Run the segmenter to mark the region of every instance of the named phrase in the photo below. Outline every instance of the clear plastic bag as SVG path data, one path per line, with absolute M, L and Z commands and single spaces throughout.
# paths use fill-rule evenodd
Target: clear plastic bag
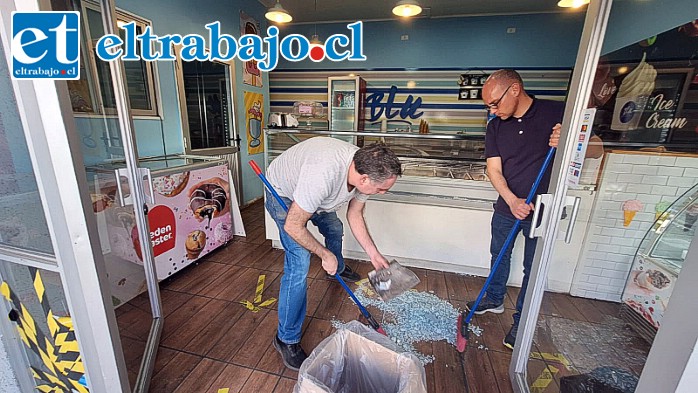
M 424 367 L 415 355 L 403 351 L 389 339 L 357 321 L 351 321 L 319 344 L 300 368 L 298 380 L 294 393 L 313 393 L 357 393 L 361 392 L 390 393 L 423 393 L 427 391 Z

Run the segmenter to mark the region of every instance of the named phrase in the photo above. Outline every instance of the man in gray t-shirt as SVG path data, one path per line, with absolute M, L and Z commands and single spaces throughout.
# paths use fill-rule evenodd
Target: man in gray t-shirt
M 361 148 L 334 138 L 315 137 L 294 145 L 272 161 L 267 171 L 267 178 L 289 208 L 288 214 L 275 198 L 267 192 L 265 206 L 279 229 L 281 243 L 285 251 L 284 267 L 279 296 L 279 322 L 277 334 L 273 343 L 287 367 L 297 370 L 307 356 L 300 345 L 301 330 L 306 311 L 307 279 L 311 253 L 318 255 L 322 261 L 322 266 L 330 278 L 337 273 L 346 281 L 356 282 L 361 277 L 344 264 L 342 253 L 343 225 L 335 213 L 341 206 L 348 203 L 346 218 L 352 233 L 370 258 L 371 262 L 376 269 L 388 268 L 389 262 L 377 249 L 368 231 L 363 215 L 365 203 L 370 195 L 387 192 L 402 173 L 400 162 L 394 153 L 383 144 L 375 144 Z M 310 220 L 316 226 L 326 242 L 323 246 L 308 230 L 306 225 Z

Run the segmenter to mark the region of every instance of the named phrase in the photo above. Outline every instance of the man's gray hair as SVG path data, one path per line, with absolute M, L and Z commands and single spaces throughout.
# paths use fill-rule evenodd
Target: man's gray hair
M 367 175 L 372 181 L 381 183 L 394 176 L 402 176 L 402 170 L 401 164 L 395 153 L 383 143 L 375 143 L 361 148 L 354 154 L 353 161 L 357 172 L 362 175 Z

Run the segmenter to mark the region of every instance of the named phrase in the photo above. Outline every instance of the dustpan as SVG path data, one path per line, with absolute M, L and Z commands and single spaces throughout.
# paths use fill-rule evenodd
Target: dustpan
M 417 285 L 421 280 L 411 271 L 394 260 L 390 262 L 389 268 L 380 270 L 374 270 L 368 273 L 368 279 L 375 292 L 386 302 L 396 297 Z

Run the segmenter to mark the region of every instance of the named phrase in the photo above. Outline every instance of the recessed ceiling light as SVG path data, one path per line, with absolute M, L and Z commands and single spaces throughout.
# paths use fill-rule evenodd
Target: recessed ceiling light
M 410 17 L 418 15 L 422 12 L 422 8 L 416 0 L 400 0 L 392 10 L 393 14 L 403 17 Z

